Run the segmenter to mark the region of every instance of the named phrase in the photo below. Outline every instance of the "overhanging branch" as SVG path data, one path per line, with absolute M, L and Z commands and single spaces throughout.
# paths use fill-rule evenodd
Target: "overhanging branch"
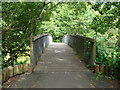
M 45 12 L 44 12 L 44 8 L 43 8 L 39 17 L 38 19 L 39 21 L 42 17 L 43 16 L 54 8 L 60 4 L 62 2 L 60 2 L 58 3 L 52 7 L 50 8 Z M 50 2 L 45 5 L 45 6 L 49 4 Z M 42 14 L 44 13 L 44 15 Z
M 57 4 L 47 10 L 50 11 L 51 10 L 60 4 L 62 2 L 58 2 Z

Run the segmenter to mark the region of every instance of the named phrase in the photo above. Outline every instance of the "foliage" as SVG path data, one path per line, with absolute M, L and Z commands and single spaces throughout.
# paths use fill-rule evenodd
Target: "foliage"
M 41 2 L 22 2 L 2 2 L 2 21 L 2 28 L 3 26 L 2 35 L 2 40 L 3 48 L 2 46 L 3 62 L 3 67 L 7 67 L 9 64 L 12 65 L 14 60 L 15 62 L 20 55 L 25 53 L 29 51 L 30 49 L 30 38 L 31 34 L 36 35 L 37 33 L 37 31 L 36 31 L 38 27 L 42 21 L 49 20 L 49 18 L 51 14 L 52 9 L 56 3 L 52 3 L 48 2 L 49 3 Z M 6 57 L 10 57 L 6 59 L 5 59 Z
M 108 2 L 102 2 L 100 3 L 96 3 L 93 5 L 92 3 L 92 7 L 97 13 L 97 14 L 90 26 L 91 26 L 92 30 L 93 28 L 96 33 L 97 43 L 97 60 L 96 58 L 97 63 L 104 65 L 107 65 L 118 68 L 120 64 L 119 63 L 120 57 L 119 55 L 120 51 L 118 45 L 119 47 L 119 39 L 118 37 L 120 36 L 119 33 L 120 24 L 119 21 L 119 9 L 120 3 L 118 2 L 112 2 L 114 3 Z
M 39 28 L 39 30 L 42 30 L 44 34 L 45 32 L 50 33 L 53 37 L 54 41 L 59 41 L 59 42 L 61 41 L 63 36 L 66 34 L 77 34 L 86 35 L 87 32 L 92 32 L 89 29 L 89 23 L 91 23 L 93 18 L 95 15 L 94 11 L 91 8 L 87 3 L 82 2 L 80 3 L 63 3 L 61 7 L 60 4 L 52 13 L 52 18 L 51 16 L 50 21 L 46 21 L 42 23 L 42 24 Z
M 99 79 L 103 79 L 103 75 L 102 72 L 99 72 L 97 75 L 96 79 L 99 80 Z
M 96 80 L 99 80 L 104 78 L 103 73 L 102 72 L 98 72 L 97 77 L 96 75 Z M 112 80 L 116 78 L 116 76 L 114 76 L 111 74 L 107 76 L 105 76 L 106 79 L 111 79 Z
M 21 56 L 17 58 L 17 62 L 14 62 L 14 65 L 19 64 L 26 64 L 30 63 L 30 57 L 28 56 Z
M 117 33 L 117 29 L 115 34 L 115 32 L 113 32 L 111 33 L 116 35 L 110 36 L 109 35 L 107 31 L 106 34 L 102 35 L 99 33 L 97 37 L 97 58 L 96 59 L 97 63 L 104 65 L 107 65 L 112 66 L 110 65 L 115 64 L 118 59 L 117 54 L 118 54 L 117 49 L 118 49 L 115 44 L 116 44 L 117 38 L 116 38 L 118 34 Z
M 100 3 L 95 3 L 95 5 L 92 5 L 92 8 L 96 11 L 98 12 L 97 16 L 95 17 L 92 24 L 91 23 L 92 26 L 91 27 L 97 32 L 103 33 L 112 28 L 119 28 L 119 24 L 120 26 L 119 21 L 119 10 L 120 12 L 119 8 L 120 4 L 119 2 L 102 2 Z

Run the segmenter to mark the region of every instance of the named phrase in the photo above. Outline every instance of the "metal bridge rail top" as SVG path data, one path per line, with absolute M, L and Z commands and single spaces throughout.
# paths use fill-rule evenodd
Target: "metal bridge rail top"
M 42 34 L 35 36 L 33 36 L 33 41 L 39 40 L 38 39 L 43 37 L 46 36 L 51 36 L 51 34 L 47 33 L 46 34 Z
M 95 37 L 92 38 L 84 36 L 78 35 L 67 34 L 63 37 L 67 36 L 78 37 L 79 39 L 79 37 L 83 39 L 86 39 L 92 42 L 95 42 Z

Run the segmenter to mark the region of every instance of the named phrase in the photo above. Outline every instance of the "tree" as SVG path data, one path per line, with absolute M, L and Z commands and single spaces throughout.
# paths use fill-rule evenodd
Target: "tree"
M 119 8 L 120 4 L 119 2 L 100 2 L 98 3 L 94 3 L 96 4 L 91 3 L 92 8 L 97 12 L 97 16 L 96 16 L 91 24 L 91 28 L 96 32 L 97 40 L 97 60 L 99 63 L 108 65 L 113 66 L 118 68 L 120 65 L 120 59 L 119 54 L 120 56 L 120 51 L 117 46 L 117 44 L 120 48 L 120 42 L 119 44 L 120 38 L 120 33 L 119 35 L 120 26 L 119 19 L 120 21 L 120 16 L 119 12 L 120 12 Z
M 13 61 L 17 61 L 15 60 L 21 55 L 29 51 L 30 41 L 30 36 L 33 32 L 33 35 L 36 35 L 37 33 L 36 29 L 37 31 L 38 26 L 42 21 L 49 20 L 49 18 L 51 14 L 51 11 L 60 3 L 53 3 L 47 2 L 49 3 L 43 2 L 38 3 L 36 2 L 3 2 L 2 5 L 3 10 L 2 13 L 3 16 L 2 21 L 3 30 L 2 31 L 2 40 L 3 45 L 2 49 L 3 59 L 3 67 L 5 67 L 9 65 L 13 65 Z

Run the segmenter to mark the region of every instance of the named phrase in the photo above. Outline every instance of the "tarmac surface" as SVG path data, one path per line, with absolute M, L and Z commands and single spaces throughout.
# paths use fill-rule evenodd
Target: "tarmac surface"
M 112 83 L 111 83 L 106 80 L 96 80 L 96 76 L 93 72 L 86 68 L 86 66 L 77 56 L 73 49 L 67 45 L 63 43 L 53 43 L 48 46 L 48 47 L 42 55 L 40 60 L 35 68 L 33 73 L 26 76 L 24 76 L 20 78 L 13 82 L 10 88 L 111 88 L 113 87 Z

